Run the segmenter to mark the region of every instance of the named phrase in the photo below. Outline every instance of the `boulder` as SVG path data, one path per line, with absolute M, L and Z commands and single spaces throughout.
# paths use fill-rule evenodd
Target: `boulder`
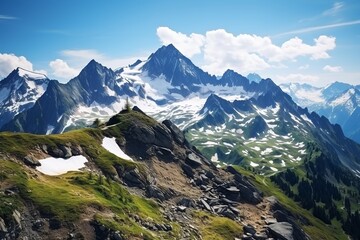
M 123 179 L 126 183 L 128 185 L 132 187 L 138 187 L 144 189 L 146 184 L 146 179 L 142 176 L 137 168 L 135 168 L 127 172 L 123 175 Z
M 163 192 L 157 187 L 154 185 L 148 185 L 146 188 L 147 196 L 151 198 L 151 197 L 154 198 L 158 199 L 158 200 L 162 201 L 166 200 L 166 199 Z
M 200 166 L 201 164 L 202 166 L 202 162 L 200 158 L 201 157 L 199 157 L 194 153 L 189 153 L 187 156 L 187 157 L 185 161 L 187 164 L 195 168 Z
M 48 150 L 48 154 L 53 157 L 58 158 L 64 158 L 64 154 L 62 150 L 58 148 L 51 148 L 49 149 Z
M 26 156 L 23 159 L 24 163 L 29 166 L 32 167 L 41 166 L 40 162 L 32 156 L 30 155 Z
M 234 220 L 236 219 L 236 215 L 229 209 L 226 209 L 226 210 L 222 212 L 222 215 L 231 219 Z
M 81 155 L 83 154 L 83 150 L 81 146 L 77 145 L 73 145 L 72 147 L 71 145 L 71 152 L 73 156 Z
M 181 165 L 181 167 L 183 171 L 187 177 L 192 178 L 194 177 L 194 173 L 192 168 L 188 165 L 184 163 Z
M 72 156 L 72 152 L 70 147 L 63 145 L 62 146 L 61 144 L 60 149 L 63 153 L 63 158 L 70 158 Z
M 256 232 L 255 228 L 251 225 L 249 224 L 245 226 L 243 226 L 243 229 L 244 233 L 251 233 L 249 234 L 254 235 Z
M 273 237 L 280 240 L 294 240 L 293 233 L 293 228 L 291 224 L 287 222 L 278 222 L 280 223 L 275 223 L 268 226 L 269 235 L 272 237 Z
M 174 161 L 176 158 L 174 154 L 170 149 L 162 147 L 154 146 L 154 151 L 156 155 L 158 158 L 159 159 L 166 162 L 174 162 Z
M 195 202 L 193 202 L 195 201 L 189 198 L 184 197 L 182 198 L 178 201 L 177 200 L 177 205 L 181 205 L 182 206 L 195 208 L 196 206 Z
M 162 123 L 170 130 L 175 141 L 176 142 L 179 144 L 183 144 L 185 141 L 185 137 L 182 131 L 174 124 L 169 120 L 164 120 Z

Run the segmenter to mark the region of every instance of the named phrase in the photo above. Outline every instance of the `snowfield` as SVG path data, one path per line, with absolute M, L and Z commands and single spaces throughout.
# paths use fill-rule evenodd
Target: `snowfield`
M 111 138 L 105 137 L 102 142 L 102 147 L 103 147 L 108 151 L 117 156 L 120 158 L 125 159 L 123 160 L 133 161 L 133 159 L 124 153 L 121 149 L 116 142 L 116 141 L 115 137 Z
M 45 159 L 39 160 L 42 166 L 36 167 L 36 169 L 44 174 L 52 176 L 55 176 L 60 175 L 66 173 L 70 171 L 80 171 L 80 169 L 85 167 L 85 163 L 89 161 L 83 156 L 81 155 L 77 156 L 73 156 L 67 159 L 50 157 Z

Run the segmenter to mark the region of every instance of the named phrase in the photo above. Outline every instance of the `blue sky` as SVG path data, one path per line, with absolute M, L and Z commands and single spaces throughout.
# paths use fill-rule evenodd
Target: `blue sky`
M 263 77 L 270 77 L 276 82 L 304 82 L 319 86 L 325 85 L 333 81 L 339 81 L 360 84 L 360 4 L 359 0 L 347 1 L 306 0 L 302 1 L 260 1 L 256 0 L 200 1 L 183 0 L 179 1 L 149 0 L 118 1 L 44 0 L 28 1 L 27 0 L 0 1 L 0 78 L 5 77 L 13 67 L 19 66 L 46 73 L 49 77 L 59 79 L 64 82 L 76 75 L 87 62 L 93 58 L 106 66 L 114 68 L 133 63 L 137 58 L 145 59 L 161 45 L 172 43 L 199 66 L 212 74 L 221 75 L 228 67 L 244 75 L 250 72 L 257 72 Z

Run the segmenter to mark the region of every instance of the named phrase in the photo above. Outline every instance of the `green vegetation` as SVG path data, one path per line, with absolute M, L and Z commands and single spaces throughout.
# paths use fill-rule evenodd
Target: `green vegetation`
M 302 225 L 306 233 L 313 239 L 317 240 L 332 239 L 337 239 L 342 240 L 348 239 L 344 232 L 339 224 L 328 225 L 323 222 L 319 219 L 313 216 L 311 212 L 303 208 L 296 202 L 285 194 L 281 189 L 267 177 L 256 175 L 250 172 L 239 166 L 233 166 L 236 170 L 245 176 L 247 176 L 250 181 L 267 196 L 275 196 L 283 206 L 295 215 L 306 219 L 309 221 L 309 225 Z
M 193 216 L 198 225 L 203 239 L 206 240 L 224 240 L 238 238 L 242 237 L 242 227 L 238 224 L 232 220 L 228 218 L 216 216 L 202 211 L 194 211 Z

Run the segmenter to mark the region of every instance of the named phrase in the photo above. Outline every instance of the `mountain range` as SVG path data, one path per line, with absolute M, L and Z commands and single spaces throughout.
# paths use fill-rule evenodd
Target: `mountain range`
M 282 84 L 281 88 L 293 98 L 295 102 L 301 106 L 306 107 L 311 111 L 316 111 L 319 115 L 323 115 L 329 119 L 331 123 L 337 124 L 341 125 L 345 135 L 350 138 L 358 142 L 360 142 L 360 92 L 360 85 L 355 86 L 348 84 L 339 82 L 335 82 L 323 88 L 319 88 L 306 84 Z
M 133 64 L 115 71 L 102 65 L 94 60 L 90 61 L 78 75 L 65 84 L 47 78 L 23 73 L 22 69 L 15 70 L 0 83 L 0 107 L 2 131 L 50 134 L 81 131 L 90 126 L 101 129 L 101 133 L 91 133 L 95 138 L 99 134 L 104 137 L 117 138 L 116 144 L 121 146 L 128 155 L 135 156 L 137 160 L 146 159 L 150 153 L 158 158 L 171 159 L 179 158 L 191 164 L 204 163 L 215 170 L 225 168 L 232 172 L 240 172 L 253 178 L 253 183 L 267 193 L 263 185 L 281 189 L 289 202 L 299 205 L 327 224 L 332 220 L 337 221 L 349 235 L 359 236 L 350 229 L 357 224 L 356 200 L 359 196 L 360 158 L 360 145 L 345 136 L 342 129 L 356 129 L 355 122 L 343 119 L 356 119 L 357 87 L 337 83 L 324 89 L 316 88 L 309 85 L 286 85 L 278 86 L 270 79 L 261 79 L 256 73 L 245 77 L 229 69 L 220 77 L 212 76 L 199 68 L 170 44 L 159 49 L 144 61 L 138 60 Z M 198 172 L 199 177 L 194 178 L 189 168 L 180 164 L 183 172 L 191 177 L 194 184 L 201 186 L 196 180 L 204 181 L 205 172 Z M 179 142 L 187 156 L 174 154 L 173 140 Z M 136 105 L 135 116 L 117 114 L 125 108 L 129 110 L 129 105 Z M 108 175 L 109 166 L 103 166 L 100 160 L 101 173 Z M 141 182 L 142 177 L 133 173 L 131 182 Z M 57 151 L 40 150 L 46 155 L 55 156 Z M 135 126 L 123 117 L 128 116 L 136 123 L 147 123 Z M 167 126 L 157 125 L 155 121 L 146 116 L 144 112 Z M 43 149 L 40 141 L 30 149 Z M 203 206 L 207 207 L 212 196 L 207 196 Z M 125 171 L 114 162 L 118 174 Z M 326 191 L 319 193 L 319 185 L 323 185 Z M 28 137 L 19 133 L 14 139 Z M 21 160 L 27 156 L 12 154 Z M 322 115 L 329 112 L 334 113 L 328 118 Z M 91 157 L 93 153 L 90 146 L 87 155 Z M 324 107 L 324 98 L 331 111 Z M 169 131 L 177 134 L 170 139 Z M 249 197 L 248 202 L 256 201 L 253 197 Z M 242 195 L 250 191 L 241 189 Z M 237 169 L 227 165 L 242 166 Z M 64 144 L 56 144 L 62 150 Z M 138 149 L 145 144 L 147 149 Z M 253 192 L 260 193 L 249 185 Z M 44 144 L 51 148 L 54 144 Z M 307 239 L 302 235 L 297 239 Z M 299 212 L 297 207 L 291 211 Z M 293 229 L 298 228 L 292 223 Z M 169 193 L 161 191 L 162 195 Z

